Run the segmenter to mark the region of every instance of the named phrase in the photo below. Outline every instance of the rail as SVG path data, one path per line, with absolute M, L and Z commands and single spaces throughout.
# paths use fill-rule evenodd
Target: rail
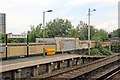
M 120 73 L 120 70 L 117 71 L 106 78 L 105 80 L 109 80 L 110 79 L 117 74 Z
M 94 70 L 100 67 L 107 65 L 120 59 L 120 54 L 116 54 L 114 55 L 101 59 L 88 64 L 81 65 L 74 67 L 63 70 L 56 72 L 52 73 L 48 73 L 43 75 L 38 76 L 38 78 L 44 79 L 53 78 L 65 78 L 72 79 L 76 77 L 84 74 Z

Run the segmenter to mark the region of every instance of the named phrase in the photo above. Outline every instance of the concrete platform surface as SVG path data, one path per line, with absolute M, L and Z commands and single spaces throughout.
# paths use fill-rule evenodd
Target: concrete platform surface
M 1 65 L 0 66 L 0 70 L 1 68 L 0 72 L 5 72 L 6 71 L 13 70 L 21 68 L 29 67 L 30 66 L 34 66 L 42 64 L 50 63 L 58 61 L 66 60 L 67 59 L 78 58 L 79 56 L 79 58 L 84 57 L 88 58 L 87 57 L 95 58 L 93 57 L 103 57 L 101 56 L 89 56 L 85 55 L 71 54 L 55 54 L 57 55 L 45 56 L 46 57 L 40 56 L 38 56 L 34 57 L 36 56 L 32 57 L 18 59 L 14 59 L 3 61 L 0 62 L 1 63 L 3 64 Z
M 81 57 L 81 55 L 67 54 L 59 54 L 55 55 L 43 57 L 41 56 L 33 57 L 19 59 L 16 59 L 12 60 L 2 61 L 2 66 L 1 64 L 0 69 L 3 69 L 1 70 L 0 71 L 1 72 L 5 72 L 6 71 L 13 70 L 26 67 L 38 65 L 43 64 L 49 63 L 57 61 L 62 61 L 63 60 L 70 59 L 78 57 Z

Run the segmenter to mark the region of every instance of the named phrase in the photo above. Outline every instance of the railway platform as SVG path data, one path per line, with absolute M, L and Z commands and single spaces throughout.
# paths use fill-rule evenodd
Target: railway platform
M 72 67 L 62 70 L 59 70 L 51 73 L 47 73 L 42 75 L 40 75 L 37 77 L 36 78 L 47 80 L 49 79 L 52 80 L 60 79 L 61 80 L 61 79 L 66 80 L 77 80 L 81 79 L 84 80 L 82 79 L 89 80 L 107 80 L 112 77 L 113 78 L 116 80 L 117 78 L 117 80 L 120 78 L 118 78 L 120 67 L 119 62 L 120 64 L 120 55 L 118 54 L 114 55 L 112 55 L 108 57 L 95 61 L 92 62 L 87 64 L 79 65 Z M 117 71 L 117 73 L 116 77 L 114 77 L 115 75 L 113 74 L 116 74 Z
M 7 78 L 5 77 L 14 78 L 24 78 L 30 76 L 37 76 L 37 75 L 45 73 L 49 73 L 56 70 L 69 67 L 72 66 L 80 64 L 82 64 L 98 59 L 100 59 L 106 56 L 92 56 L 82 55 L 74 54 L 70 54 L 64 53 L 66 54 L 58 54 L 50 56 L 44 56 L 46 57 L 41 56 L 31 57 L 18 59 L 14 59 L 3 61 L 1 61 L 2 65 L 0 65 L 0 70 L 1 68 L 0 72 L 2 76 L 3 79 Z M 5 76 L 6 75 L 8 76 Z

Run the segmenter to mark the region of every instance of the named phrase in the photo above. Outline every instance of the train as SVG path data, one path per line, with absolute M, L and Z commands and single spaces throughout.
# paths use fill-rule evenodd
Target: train
M 3 59 L 13 58 L 22 57 L 31 56 L 38 55 L 42 55 L 43 53 L 43 49 L 44 47 L 47 51 L 48 48 L 48 52 L 51 52 L 53 54 L 65 52 L 75 50 L 87 49 L 88 47 L 88 41 L 86 40 L 79 40 L 79 38 L 75 38 L 63 37 L 57 37 L 53 38 L 46 38 L 44 39 L 40 38 L 36 38 L 36 42 L 34 43 L 28 43 L 30 44 L 24 43 L 8 43 L 6 46 L 4 43 L 0 50 L 0 57 Z M 111 44 L 110 42 L 101 42 L 101 45 L 105 47 L 108 46 L 112 45 Z M 92 45 L 89 47 L 93 48 L 95 47 L 98 41 L 94 41 L 92 40 L 90 44 Z M 52 51 L 49 50 L 51 49 Z

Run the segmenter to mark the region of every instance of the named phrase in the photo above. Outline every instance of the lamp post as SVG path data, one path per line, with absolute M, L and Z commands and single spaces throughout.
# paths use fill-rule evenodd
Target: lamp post
M 43 14 L 43 57 L 45 57 L 45 50 L 44 46 L 45 42 L 45 29 L 44 31 L 45 25 L 45 13 L 48 12 L 52 12 L 52 10 L 46 10 L 48 11 L 44 11 Z
M 88 53 L 90 56 L 90 12 L 92 12 L 96 11 L 96 9 L 90 10 L 89 8 L 88 11 Z

